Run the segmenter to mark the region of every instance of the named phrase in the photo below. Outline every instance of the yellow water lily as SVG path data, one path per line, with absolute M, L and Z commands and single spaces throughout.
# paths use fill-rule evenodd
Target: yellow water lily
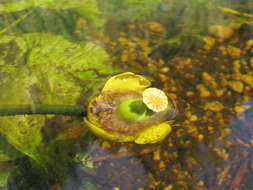
M 100 137 L 118 142 L 128 142 L 132 141 L 139 144 L 154 143 L 161 141 L 171 132 L 171 126 L 168 120 L 171 120 L 175 115 L 177 110 L 174 101 L 161 90 L 156 88 L 150 88 L 151 82 L 143 76 L 129 72 L 125 72 L 111 77 L 106 83 L 100 94 L 92 98 L 89 103 L 87 116 L 84 120 L 86 124 L 93 133 Z

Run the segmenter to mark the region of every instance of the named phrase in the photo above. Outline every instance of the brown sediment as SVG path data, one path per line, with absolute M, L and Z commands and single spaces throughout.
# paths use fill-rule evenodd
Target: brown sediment
M 246 173 L 248 172 L 248 167 L 249 161 L 247 158 L 240 166 L 235 176 L 232 181 L 232 184 L 231 182 L 229 190 L 233 190 L 238 188 L 239 190 L 239 187 L 242 182 L 244 178 Z
M 250 156 L 242 156 L 244 150 L 251 152 L 253 142 L 252 137 L 252 121 L 245 119 L 245 112 L 249 113 L 253 110 L 247 102 L 253 97 L 253 43 L 251 37 L 253 30 L 253 24 L 233 24 L 229 26 L 214 25 L 209 27 L 209 32 L 202 40 L 203 46 L 196 49 L 182 52 L 172 57 L 167 57 L 171 53 L 163 49 L 164 54 L 159 52 L 159 58 L 155 57 L 153 52 L 160 42 L 164 40 L 162 35 L 155 37 L 151 35 L 148 39 L 142 34 L 150 32 L 138 29 L 137 25 L 131 25 L 125 35 L 106 43 L 107 50 L 112 54 L 112 62 L 116 65 L 128 70 L 141 73 L 145 70 L 148 75 L 154 78 L 158 87 L 170 94 L 184 112 L 174 125 L 172 132 L 163 142 L 160 149 L 160 156 L 159 161 L 148 154 L 141 157 L 152 175 L 155 178 L 147 189 L 192 189 L 201 190 L 206 189 L 210 190 L 219 189 L 240 189 L 245 190 L 253 185 L 248 179 L 252 178 Z M 238 120 L 242 121 L 235 128 L 231 131 L 231 123 Z M 236 141 L 231 141 L 231 134 L 236 136 Z M 205 154 L 200 149 L 200 144 L 204 150 Z

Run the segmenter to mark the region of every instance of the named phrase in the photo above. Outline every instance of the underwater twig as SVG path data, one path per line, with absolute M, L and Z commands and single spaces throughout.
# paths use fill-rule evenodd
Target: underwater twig
M 236 175 L 234 177 L 230 186 L 229 190 L 238 189 L 239 189 L 240 186 L 242 182 L 245 178 L 245 176 L 248 171 L 249 160 L 246 157 L 246 160 L 242 163 L 237 171 Z
M 220 7 L 220 10 L 227 13 L 234 15 L 248 18 L 252 19 L 253 17 L 253 15 L 248 13 L 242 12 L 240 12 L 236 10 L 228 8 Z
M 0 106 L 0 116 L 9 116 L 22 115 L 41 114 L 45 115 L 46 114 L 64 115 L 73 116 L 85 116 L 86 114 L 86 107 L 82 106 L 62 105 L 58 105 L 40 104 L 36 104 L 32 105 L 8 105 Z

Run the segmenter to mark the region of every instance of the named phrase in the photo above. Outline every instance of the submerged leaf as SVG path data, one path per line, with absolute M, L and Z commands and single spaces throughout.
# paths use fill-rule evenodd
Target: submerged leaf
M 34 7 L 40 7 L 52 9 L 67 9 L 79 7 L 89 3 L 96 3 L 96 0 L 82 0 L 84 1 L 76 0 L 71 0 L 73 1 L 65 0 L 17 0 L 17 1 L 5 3 L 1 3 L 0 6 L 0 11 L 3 12 L 14 12 L 22 10 L 27 8 Z M 88 6 L 90 5 L 85 5 Z
M 2 137 L 0 135 L 0 162 L 2 162 L 14 160 L 19 157 L 23 155 L 19 153 L 21 152 L 19 152 L 12 146 Z
M 97 45 L 91 42 L 85 43 L 73 43 L 64 39 L 63 37 L 44 33 L 34 33 L 17 37 L 11 36 L 3 36 L 0 40 L 0 71 L 0 91 L 0 105 L 3 106 L 9 104 L 68 104 L 73 105 L 86 103 L 81 100 L 84 92 L 96 90 L 99 86 L 99 84 L 104 82 L 110 74 L 117 72 L 117 69 L 113 69 L 110 63 L 106 63 L 109 57 L 103 49 Z M 10 144 L 23 153 L 41 162 L 39 158 L 41 153 L 46 153 L 42 150 L 38 151 L 38 147 L 43 147 L 43 138 L 40 130 L 46 125 L 50 118 L 43 116 L 17 116 L 15 117 L 4 117 L 0 118 L 0 134 L 5 137 Z M 69 135 L 63 135 L 60 139 L 69 138 Z
M 12 92 L 0 94 L 0 99 L 2 100 L 4 96 L 6 101 L 1 101 L 2 102 L 13 104 L 21 103 L 31 103 L 31 101 L 47 104 L 76 104 L 83 88 L 95 88 L 96 84 L 103 82 L 108 78 L 106 76 L 117 72 L 117 70 L 112 68 L 111 64 L 106 62 L 108 61 L 109 57 L 103 49 L 93 43 L 84 43 L 76 44 L 68 41 L 63 38 L 64 37 L 47 34 L 34 33 L 32 34 L 28 34 L 21 37 L 13 38 L 4 37 L 4 41 L 9 42 L 2 44 L 3 48 L 11 44 L 11 48 L 14 49 L 14 55 L 6 49 L 2 58 L 4 63 L 0 68 L 0 72 L 8 76 L 2 77 L 0 84 L 0 88 L 4 91 L 3 87 Z M 16 94 L 19 96 L 27 96 L 27 101 L 23 100 L 19 102 L 14 102 L 8 98 L 16 97 L 14 92 L 18 92 L 23 91 L 21 94 Z
M 14 168 L 15 167 L 12 167 L 6 163 L 3 162 L 2 164 L 0 161 L 0 169 L 1 167 L 0 174 L 0 189 L 2 190 L 7 189 L 8 179 L 10 175 Z
M 42 139 L 42 136 L 40 132 L 41 127 L 43 127 L 44 123 L 44 117 L 42 116 L 15 116 L 15 118 L 13 117 L 9 117 L 1 118 L 0 121 L 0 133 L 5 136 L 8 142 L 21 152 L 35 159 L 36 159 L 36 155 L 34 154 L 36 151 L 37 146 L 41 143 Z
M 73 9 L 80 15 L 89 21 L 92 25 L 97 26 L 101 26 L 104 24 L 104 20 L 102 17 L 96 0 L 70 0 L 72 1 L 66 0 L 17 0 L 17 1 L 5 3 L 0 3 L 0 13 L 11 13 L 21 11 L 30 8 L 39 7 L 49 9 L 64 10 L 69 9 Z
M 136 21 L 145 20 L 152 15 L 153 12 L 158 9 L 162 1 L 163 0 L 119 0 L 108 0 L 110 1 L 99 0 L 99 2 L 101 9 L 105 15 L 114 19 L 119 20 Z

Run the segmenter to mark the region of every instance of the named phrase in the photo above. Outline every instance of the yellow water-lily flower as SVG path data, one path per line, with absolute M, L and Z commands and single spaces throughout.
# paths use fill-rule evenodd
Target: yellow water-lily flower
M 177 112 L 175 102 L 162 91 L 156 88 L 150 88 L 151 82 L 143 76 L 128 72 L 120 74 L 116 75 L 110 78 L 106 83 L 100 94 L 91 99 L 88 105 L 88 112 L 87 116 L 84 120 L 89 129 L 95 134 L 100 137 L 118 142 L 130 142 L 132 141 L 139 144 L 154 143 L 161 141 L 171 132 L 171 127 L 168 121 L 174 117 Z

